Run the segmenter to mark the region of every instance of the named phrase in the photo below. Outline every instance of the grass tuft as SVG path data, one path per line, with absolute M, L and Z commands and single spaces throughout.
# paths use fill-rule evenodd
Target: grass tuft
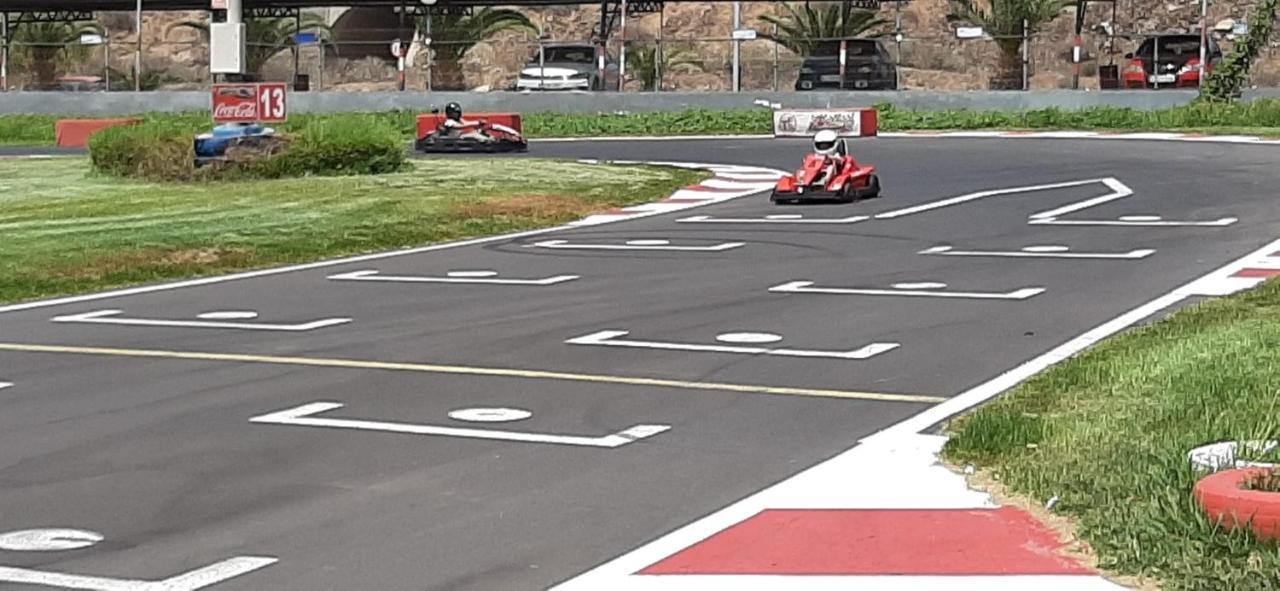
M 1162 321 L 1119 335 L 1033 378 L 1004 397 L 953 422 L 944 455 L 953 462 L 975 464 L 996 474 L 1009 490 L 1030 499 L 1061 498 L 1054 510 L 1075 519 L 1080 537 L 1097 551 L 1101 567 L 1115 573 L 1162 580 L 1164 589 L 1175 591 L 1207 590 L 1259 591 L 1280 589 L 1280 547 L 1255 541 L 1247 532 L 1225 532 L 1203 516 L 1190 495 L 1199 475 L 1188 465 L 1187 452 L 1207 442 L 1278 439 L 1280 427 L 1280 366 L 1274 353 L 1280 345 L 1280 282 L 1268 282 L 1256 290 L 1192 306 Z
M 215 274 L 563 224 L 591 212 L 656 200 L 704 177 L 702 172 L 650 167 L 624 167 L 524 159 L 418 160 L 400 172 L 371 176 L 335 176 L 182 184 L 147 182 L 92 174 L 85 158 L 0 159 L 0 270 L 0 303 L 86 292 L 147 282 Z M 499 165 L 509 178 L 523 179 L 519 185 L 497 179 L 489 171 Z

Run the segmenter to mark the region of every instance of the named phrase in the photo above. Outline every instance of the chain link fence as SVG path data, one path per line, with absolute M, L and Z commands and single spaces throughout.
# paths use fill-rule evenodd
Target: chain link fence
M 1190 48 L 1165 34 L 1200 35 L 1198 7 L 1170 4 L 1163 15 L 1144 8 L 1146 0 L 1122 0 L 1087 13 L 1078 50 L 1075 42 L 1073 9 L 1012 35 L 962 29 L 947 21 L 947 0 L 883 2 L 871 24 L 849 39 L 785 30 L 791 16 L 783 2 L 743 2 L 737 36 L 729 3 L 670 4 L 661 11 L 609 17 L 608 43 L 599 43 L 600 6 L 521 9 L 529 21 L 482 38 L 468 37 L 456 18 L 429 35 L 422 17 L 401 17 L 390 9 L 355 18 L 352 11 L 330 11 L 312 16 L 327 25 L 303 28 L 318 37 L 295 45 L 290 16 L 249 39 L 249 69 L 253 80 L 297 82 L 299 90 L 384 91 L 470 90 L 474 91 L 553 90 L 645 92 L 662 91 L 730 91 L 803 90 L 878 90 L 1099 89 L 1191 86 L 1186 64 Z M 149 13 L 141 31 L 120 29 L 94 38 L 31 40 L 18 33 L 8 44 L 5 84 L 9 90 L 192 90 L 211 85 L 207 37 L 197 24 L 207 22 L 206 13 Z M 1229 52 L 1249 14 L 1249 3 L 1219 2 L 1210 10 L 1210 61 Z M 1280 86 L 1280 48 L 1273 43 L 1253 65 L 1254 86 Z M 1151 56 L 1144 43 L 1159 33 L 1161 53 Z M 397 40 L 405 47 L 403 63 L 391 54 Z

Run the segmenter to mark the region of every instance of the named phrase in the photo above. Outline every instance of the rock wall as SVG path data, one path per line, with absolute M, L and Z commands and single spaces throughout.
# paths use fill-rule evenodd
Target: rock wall
M 900 61 L 902 88 L 938 90 L 984 90 L 995 71 L 999 50 L 991 40 L 958 40 L 946 18 L 949 0 L 913 0 L 909 2 L 883 4 L 878 14 L 890 24 L 877 32 Z M 731 3 L 671 3 L 663 13 L 628 17 L 626 35 L 630 47 L 651 44 L 660 37 L 667 52 L 696 63 L 670 69 L 663 88 L 674 90 L 727 90 L 731 82 Z M 1098 64 L 1123 64 L 1122 54 L 1133 49 L 1142 35 L 1159 32 L 1198 30 L 1198 3 L 1161 0 L 1116 0 L 1114 16 L 1108 3 L 1091 3 L 1087 19 L 1082 86 L 1096 89 Z M 204 12 L 146 14 L 142 28 L 143 66 L 164 89 L 200 88 L 208 83 L 208 51 L 202 33 L 181 23 L 207 19 Z M 335 51 L 322 52 L 318 47 L 301 48 L 299 70 L 310 75 L 313 87 L 358 91 L 395 89 L 398 75 L 389 51 L 347 51 L 362 57 L 345 57 L 342 49 L 345 41 L 339 34 Z M 513 86 L 519 67 L 538 51 L 536 37 L 526 32 L 505 32 L 477 45 L 467 53 L 462 65 L 469 88 L 498 90 Z M 1037 32 L 1029 48 L 1032 88 L 1065 88 L 1070 86 L 1073 9 L 1067 9 Z M 747 90 L 791 89 L 801 59 L 764 39 L 742 44 L 742 85 Z M 552 41 L 588 41 L 600 20 L 598 5 L 575 7 L 549 7 L 525 11 Z M 109 29 L 109 64 L 121 72 L 131 71 L 137 42 L 132 13 L 100 13 L 97 18 Z M 759 16 L 781 10 L 777 2 L 743 2 L 743 24 L 766 34 L 772 29 Z M 1259 87 L 1280 84 L 1280 55 L 1271 50 L 1255 66 L 1254 81 Z M 1251 1 L 1225 0 L 1211 5 L 1210 24 L 1226 19 L 1246 20 Z M 426 89 L 427 70 L 422 46 L 413 47 L 406 77 L 409 88 Z M 286 50 L 270 60 L 261 72 L 265 80 L 288 80 L 293 72 L 293 54 Z M 96 75 L 103 70 L 104 57 L 99 50 L 64 66 L 67 74 Z M 364 48 L 381 36 L 388 42 L 397 36 L 395 28 L 383 31 L 363 31 L 360 36 Z M 892 36 L 894 21 L 900 21 L 903 39 L 897 43 Z M 1104 23 L 1119 35 L 1108 46 Z M 622 46 L 616 34 L 609 50 L 616 56 Z M 27 77 L 17 68 L 13 80 L 20 86 Z M 328 19 L 332 23 L 343 11 L 329 10 Z M 1230 38 L 1222 38 L 1224 48 L 1230 46 Z

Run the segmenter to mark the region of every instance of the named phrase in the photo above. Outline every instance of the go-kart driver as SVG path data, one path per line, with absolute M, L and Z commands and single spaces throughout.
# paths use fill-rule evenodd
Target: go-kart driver
M 488 141 L 490 137 L 481 131 L 481 121 L 467 121 L 463 119 L 463 113 L 460 104 L 452 101 L 445 106 L 445 119 L 442 125 L 449 133 L 463 139 L 472 139 L 480 141 Z
M 832 130 L 823 130 L 814 135 L 814 153 L 827 159 L 828 164 L 818 182 L 825 185 L 844 164 L 845 157 L 839 152 L 839 139 L 837 133 Z

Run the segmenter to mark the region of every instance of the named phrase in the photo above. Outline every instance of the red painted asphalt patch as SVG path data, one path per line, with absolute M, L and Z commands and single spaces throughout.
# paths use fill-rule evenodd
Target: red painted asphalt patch
M 1063 546 L 1054 533 L 1025 512 L 1008 506 L 995 509 L 896 510 L 892 509 L 845 510 L 811 510 L 785 509 L 764 511 L 640 571 L 644 575 L 710 574 L 742 575 L 1092 575 L 1097 573 L 1058 553 Z
M 1278 276 L 1280 276 L 1280 269 L 1250 268 L 1246 268 L 1238 271 L 1232 275 L 1233 277 L 1250 278 L 1268 278 Z

